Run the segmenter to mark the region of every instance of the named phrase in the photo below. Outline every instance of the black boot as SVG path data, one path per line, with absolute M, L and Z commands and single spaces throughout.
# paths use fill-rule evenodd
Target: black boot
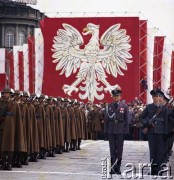
M 33 162 L 38 162 L 38 153 L 36 151 L 34 154 Z
M 16 158 L 17 156 L 16 161 L 16 163 L 14 167 L 21 168 L 22 168 L 21 161 L 22 157 L 22 153 L 20 152 L 16 152 Z
M 71 141 L 70 145 L 70 149 L 69 147 L 70 151 L 73 151 L 73 143 Z
M 69 152 L 70 151 L 69 148 L 69 143 L 67 141 L 65 144 L 65 152 Z
M 59 154 L 59 147 L 58 145 L 55 149 L 55 154 Z
M 9 152 L 8 155 L 7 159 L 6 170 L 11 171 L 12 169 L 12 165 L 13 153 Z
M 47 149 L 44 148 L 43 153 L 43 159 L 46 159 L 47 153 Z
M 63 151 L 64 147 L 63 146 L 59 146 L 59 154 L 63 154 Z
M 3 153 L 2 156 L 2 163 L 0 167 L 0 170 L 6 170 L 6 164 L 7 162 L 6 157 L 6 153 Z
M 29 165 L 28 160 L 28 153 L 23 153 L 22 164 L 23 165 Z
M 6 170 L 6 163 L 4 161 L 0 167 L 0 170 Z
M 38 154 L 38 159 L 43 159 L 43 150 L 44 149 L 40 148 L 39 155 Z
M 73 140 L 72 146 L 74 147 L 72 147 L 74 152 L 75 151 L 77 150 L 77 144 L 76 140 Z
M 116 166 L 116 162 L 112 159 L 114 158 L 111 158 L 111 167 L 110 174 L 116 174 L 114 166 L 115 167 Z
M 55 157 L 55 152 L 54 148 L 51 148 L 50 155 L 49 157 Z
M 78 143 L 77 150 L 81 150 L 80 146 L 81 142 L 81 139 L 78 139 Z
M 114 168 L 115 173 L 117 174 L 121 174 L 121 169 L 120 171 L 121 163 L 121 159 L 119 160 L 118 161 L 115 167 Z
M 5 170 L 11 171 L 12 169 L 12 168 L 11 164 L 7 163 Z
M 57 154 L 63 154 L 64 147 L 62 146 L 57 146 Z

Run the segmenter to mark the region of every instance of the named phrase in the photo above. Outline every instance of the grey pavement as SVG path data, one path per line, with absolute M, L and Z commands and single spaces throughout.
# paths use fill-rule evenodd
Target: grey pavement
M 153 179 L 156 177 L 150 177 L 148 174 L 149 170 L 148 166 L 143 169 L 143 177 L 141 171 L 144 164 L 149 163 L 149 152 L 148 145 L 147 141 L 124 141 L 124 147 L 123 158 L 121 170 L 124 172 L 122 176 L 118 176 L 116 175 L 110 176 L 107 170 L 106 166 L 109 161 L 109 148 L 108 141 L 103 141 L 101 140 L 97 141 L 87 140 L 82 142 L 81 150 L 76 151 L 72 151 L 69 153 L 57 154 L 55 158 L 49 157 L 45 160 L 39 160 L 39 162 L 30 162 L 28 166 L 24 166 L 21 168 L 15 168 L 11 171 L 0 171 L 0 179 L 7 180 L 54 180 L 100 180 L 108 178 L 109 179 Z M 170 175 L 174 175 L 174 155 L 172 155 L 168 164 L 166 168 L 171 167 L 171 174 L 168 170 L 168 177 L 163 179 L 170 179 Z M 162 179 L 160 176 L 156 179 Z M 134 172 L 130 170 L 134 168 Z M 131 172 L 126 173 L 127 171 Z

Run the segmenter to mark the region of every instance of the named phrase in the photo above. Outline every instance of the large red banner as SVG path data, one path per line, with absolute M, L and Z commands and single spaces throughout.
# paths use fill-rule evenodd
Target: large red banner
M 81 101 L 86 101 L 91 100 L 97 103 L 102 101 L 106 101 L 110 102 L 112 100 L 110 92 L 112 88 L 114 88 L 116 84 L 120 85 L 123 93 L 123 97 L 127 102 L 132 100 L 139 95 L 140 91 L 139 58 L 139 17 L 84 17 L 82 18 L 46 18 L 42 23 L 42 31 L 44 39 L 44 65 L 43 88 L 43 93 L 47 95 L 75 98 Z

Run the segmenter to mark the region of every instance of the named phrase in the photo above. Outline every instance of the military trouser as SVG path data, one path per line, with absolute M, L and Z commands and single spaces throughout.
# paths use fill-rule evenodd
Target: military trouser
M 168 142 L 168 151 L 169 155 L 171 155 L 172 147 L 173 147 L 174 135 L 173 134 L 169 136 L 171 137 L 167 138 L 169 139 Z
M 108 136 L 109 142 L 110 151 L 111 161 L 111 166 L 114 162 L 115 164 L 115 161 L 118 161 L 122 159 L 123 149 L 123 145 L 124 141 L 123 136 L 124 138 L 123 134 L 110 134 L 109 132 Z
M 148 135 L 148 139 L 150 154 L 150 163 L 152 163 L 151 168 L 151 173 L 152 175 L 157 174 L 158 174 L 161 169 L 162 169 L 161 165 L 163 164 L 161 163 L 165 163 L 166 157 L 165 153 L 164 153 L 166 149 L 165 145 L 167 144 L 164 141 L 164 134 L 155 134 L 151 133 L 149 134 Z

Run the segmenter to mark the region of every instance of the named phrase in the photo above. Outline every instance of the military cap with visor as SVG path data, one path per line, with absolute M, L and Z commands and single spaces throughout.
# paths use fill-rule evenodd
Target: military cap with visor
M 120 95 L 122 92 L 120 89 L 115 89 L 111 91 L 111 94 L 114 96 Z
M 157 96 L 158 94 L 157 90 L 153 89 L 150 91 L 150 94 L 153 96 Z

